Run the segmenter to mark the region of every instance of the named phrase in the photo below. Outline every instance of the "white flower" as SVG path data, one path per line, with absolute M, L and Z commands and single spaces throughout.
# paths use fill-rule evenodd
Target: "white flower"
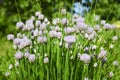
M 48 18 L 44 18 L 44 22 L 47 23 L 48 22 Z
M 96 45 L 94 45 L 91 47 L 93 51 L 94 50 L 96 49 Z
M 73 17 L 73 19 L 77 19 L 79 17 L 78 14 L 74 14 Z
M 105 20 L 101 20 L 101 24 L 103 25 L 107 22 Z
M 14 39 L 14 35 L 13 34 L 9 34 L 8 36 L 7 34 L 7 40 L 13 40 Z
M 19 61 L 16 61 L 15 63 L 15 67 L 17 67 L 19 65 Z
M 84 78 L 84 80 L 90 80 L 88 78 Z
M 15 45 L 19 45 L 21 40 L 20 38 L 16 38 L 13 40 L 14 44 Z
M 53 19 L 52 23 L 55 25 L 58 25 L 56 24 L 60 23 L 60 19 L 58 18 L 54 18 L 56 19 Z
M 110 78 L 114 76 L 113 72 L 111 72 L 113 71 L 109 72 L 109 76 Z
M 41 21 L 40 20 L 36 20 L 35 25 L 36 27 L 40 27 L 41 23 Z
M 31 40 L 26 37 L 28 36 L 24 36 L 21 40 L 20 38 L 20 42 L 18 46 L 18 47 L 22 49 L 23 48 L 31 44 L 33 42 Z
M 44 30 L 46 27 L 46 23 L 42 23 L 42 25 L 41 23 L 39 29 L 42 30 Z
M 50 37 L 53 38 L 51 37 L 56 37 L 57 33 L 57 32 L 53 30 L 49 32 Z
M 79 22 L 84 22 L 85 20 L 83 17 L 79 16 L 76 20 L 77 24 Z
M 84 51 L 88 51 L 89 49 L 89 47 L 85 47 L 84 50 Z
M 94 32 L 94 29 L 92 27 L 88 27 L 86 31 L 88 35 L 89 34 L 90 34 Z
M 43 41 L 43 37 L 39 36 L 37 41 L 39 42 L 37 43 L 42 43 Z
M 95 38 L 96 33 L 94 32 L 93 32 L 90 34 L 85 33 L 85 38 L 88 38 L 86 39 L 91 40 Z
M 107 23 L 105 24 L 104 25 L 104 29 L 110 29 L 111 25 Z
M 114 48 L 114 45 L 112 44 L 111 43 L 109 47 L 110 49 Z
M 16 25 L 17 30 L 18 29 L 22 29 L 24 27 L 24 23 L 22 22 L 17 22 Z
M 21 52 L 16 52 L 15 57 L 15 58 L 19 60 L 20 59 L 23 57 L 23 53 Z
M 5 72 L 5 75 L 6 77 L 11 75 L 10 74 L 9 72 Z
M 119 40 L 118 39 L 118 36 L 113 36 L 112 40 L 115 41 Z
M 13 67 L 13 65 L 11 63 L 9 66 L 9 69 L 12 69 Z
M 65 15 L 67 13 L 66 10 L 67 9 L 62 9 L 61 12 L 61 14 Z
M 118 66 L 118 64 L 119 66 L 118 61 L 115 60 L 113 63 L 114 66 Z
M 98 65 L 97 63 L 93 63 L 95 64 L 92 66 L 96 68 Z
M 48 30 L 46 30 L 42 31 L 43 34 L 47 34 L 48 32 Z
M 35 11 L 35 16 L 38 16 L 36 17 L 40 16 L 41 13 L 38 11 L 36 13 Z
M 67 28 L 64 28 L 65 33 L 68 34 L 69 34 L 75 31 L 75 29 L 70 27 L 65 27 Z
M 42 31 L 38 31 L 38 35 L 41 36 L 43 34 Z
M 34 29 L 33 20 L 30 19 L 26 21 L 26 26 L 27 30 L 30 30 Z
M 35 54 L 30 54 L 29 59 L 28 57 L 29 62 L 34 62 L 35 60 Z
M 24 39 L 21 39 L 19 44 L 18 47 L 20 49 L 24 49 L 22 48 L 26 47 L 26 45 Z
M 113 24 L 110 26 L 110 29 L 115 29 L 116 26 Z
M 79 54 L 78 52 L 77 57 L 80 58 L 81 56 L 80 52 Z
M 48 57 L 45 57 L 44 59 L 44 63 L 48 63 L 49 61 Z
M 69 44 L 67 42 L 65 45 L 65 48 L 69 48 Z
M 60 39 L 61 37 L 62 39 L 62 32 L 57 32 L 56 37 Z
M 27 58 L 31 57 L 30 56 L 30 54 L 27 50 L 27 52 L 25 52 L 24 56 Z
M 102 48 L 99 54 L 98 53 L 98 58 L 104 58 L 106 55 L 107 53 L 108 52 L 103 49 Z
M 64 25 L 68 24 L 69 23 L 67 18 L 63 18 L 61 21 L 61 24 Z
M 31 20 L 35 21 L 33 20 L 35 20 L 35 16 L 31 16 Z
M 62 41 L 60 41 L 59 46 L 62 46 L 63 42 L 62 44 Z
M 98 21 L 100 18 L 100 16 L 98 15 L 95 16 L 95 21 Z
M 98 24 L 94 26 L 94 28 L 96 31 L 100 30 L 100 25 Z
M 45 36 L 41 37 L 43 36 L 39 36 L 37 40 L 38 40 L 38 44 L 39 43 L 47 42 L 47 38 Z
M 56 31 L 60 31 L 62 29 L 58 26 L 56 26 L 54 30 Z
M 17 33 L 17 37 L 19 38 L 23 36 L 22 35 L 21 33 Z
M 36 29 L 32 31 L 34 37 L 36 37 L 40 34 L 39 33 L 38 29 Z
M 44 56 L 47 57 L 48 56 L 45 52 Z
M 64 41 L 68 43 L 72 43 L 76 42 L 76 38 L 74 36 L 68 35 L 70 36 L 65 36 L 64 39 Z
M 42 14 L 41 13 L 38 17 L 38 19 L 43 20 L 44 19 L 44 15 Z
M 91 58 L 90 59 L 90 55 L 86 54 L 82 54 L 80 58 L 80 60 L 84 62 L 85 63 L 89 63 Z
M 78 22 L 76 26 L 77 28 L 78 29 L 80 30 L 84 30 L 88 27 L 87 26 L 86 24 L 82 22 Z

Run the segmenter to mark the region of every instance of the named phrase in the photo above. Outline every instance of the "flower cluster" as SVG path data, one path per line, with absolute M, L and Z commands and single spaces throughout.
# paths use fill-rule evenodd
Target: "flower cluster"
M 117 35 L 113 35 L 113 34 L 115 27 L 114 25 L 108 23 L 107 24 L 105 20 L 101 20 L 101 22 L 97 22 L 95 23 L 97 24 L 93 25 L 88 24 L 85 18 L 76 14 L 72 15 L 71 18 L 64 16 L 68 14 L 67 13 L 66 9 L 62 9 L 61 11 L 62 17 L 58 17 L 54 18 L 51 22 L 40 12 L 39 11 L 35 12 L 35 16 L 33 16 L 25 22 L 25 23 L 21 21 L 16 23 L 16 28 L 17 28 L 19 32 L 16 36 L 10 33 L 7 37 L 8 40 L 12 40 L 14 44 L 13 45 L 17 52 L 16 52 L 14 56 L 15 58 L 15 67 L 23 67 L 20 63 L 21 61 L 21 64 L 25 64 L 29 66 L 33 66 L 33 68 L 28 67 L 33 73 L 34 71 L 33 70 L 34 67 L 36 71 L 36 74 L 38 69 L 43 69 L 42 72 L 37 72 L 45 74 L 46 72 L 51 74 L 53 72 L 55 74 L 54 72 L 61 71 L 57 74 L 63 74 L 61 73 L 62 71 L 64 75 L 68 75 L 67 72 L 79 69 L 80 68 L 84 70 L 80 72 L 78 70 L 78 74 L 79 73 L 83 72 L 84 76 L 84 80 L 89 80 L 88 78 L 92 77 L 93 76 L 88 75 L 84 71 L 85 70 L 89 72 L 88 67 L 87 69 L 88 65 L 90 70 L 93 70 L 93 68 L 99 68 L 97 70 L 102 69 L 97 67 L 103 67 L 104 70 L 104 65 L 106 64 L 107 66 L 107 62 L 111 62 L 110 57 L 114 52 L 115 42 L 117 42 L 119 38 Z M 111 79 L 114 75 L 113 71 L 109 71 L 107 75 Z M 113 60 L 115 61 L 112 61 L 113 66 L 119 66 L 119 64 L 117 60 Z M 111 34 L 105 35 L 104 34 L 109 31 L 112 31 L 112 37 L 111 39 Z M 13 64 L 10 64 L 9 67 L 10 70 L 14 67 Z M 11 73 L 7 72 L 6 71 L 5 76 L 9 76 L 10 74 Z M 98 17 L 95 21 L 100 21 Z M 107 72 L 106 72 L 102 75 L 106 75 Z M 65 73 L 64 74 L 64 69 L 66 71 Z M 70 74 L 73 75 L 73 72 Z M 48 71 L 52 71 L 52 72 L 48 72 Z M 76 79 L 72 79 L 70 80 L 74 80 Z M 86 78 L 88 76 L 90 77 Z M 53 79 L 54 78 L 50 79 L 53 80 Z M 71 65 L 74 64 L 76 65 Z M 77 75 L 77 70 L 76 73 Z

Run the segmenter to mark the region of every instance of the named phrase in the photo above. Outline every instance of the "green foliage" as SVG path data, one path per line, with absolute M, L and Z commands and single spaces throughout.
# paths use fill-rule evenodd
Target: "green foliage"
M 93 2 L 92 11 L 101 16 L 101 18 L 105 20 L 110 20 L 108 21 L 113 20 L 120 20 L 120 7 L 119 9 L 120 5 L 120 0 L 93 0 Z

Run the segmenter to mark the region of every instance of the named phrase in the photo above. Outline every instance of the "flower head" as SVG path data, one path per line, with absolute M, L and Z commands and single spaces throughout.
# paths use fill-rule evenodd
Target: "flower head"
M 84 30 L 88 27 L 87 26 L 86 24 L 82 22 L 78 22 L 76 26 L 79 30 Z
M 16 61 L 15 63 L 15 67 L 17 67 L 19 65 L 19 61 Z
M 62 9 L 61 12 L 61 14 L 65 15 L 67 13 L 66 9 Z
M 10 76 L 10 72 L 5 72 L 5 76 L 8 77 L 6 76 Z
M 97 63 L 93 63 L 95 64 L 92 66 L 96 68 L 98 65 Z
M 89 64 L 91 57 L 90 59 L 90 55 L 86 54 L 82 54 L 80 58 L 80 60 L 87 64 L 88 62 Z
M 27 50 L 27 52 L 25 52 L 24 56 L 27 58 L 31 57 L 30 56 L 30 54 Z
M 13 67 L 13 65 L 11 63 L 9 66 L 9 69 L 12 69 Z
M 107 22 L 105 20 L 101 20 L 101 24 L 103 25 Z
M 41 21 L 40 20 L 36 20 L 35 25 L 36 27 L 40 27 L 41 23 Z
M 65 36 L 64 39 L 64 41 L 68 43 L 72 43 L 76 42 L 76 38 L 74 36 L 68 35 L 70 36 Z
M 49 61 L 48 57 L 45 57 L 44 59 L 44 63 L 48 63 Z
M 114 48 L 114 45 L 112 44 L 110 44 L 109 48 L 112 49 Z
M 16 52 L 15 57 L 15 58 L 19 60 L 20 59 L 23 57 L 23 53 L 21 52 Z
M 119 66 L 118 61 L 115 60 L 113 63 L 114 66 L 118 66 L 118 64 Z
M 67 18 L 63 18 L 61 21 L 62 26 L 63 25 L 67 25 L 69 23 Z
M 17 22 L 16 25 L 17 30 L 18 29 L 22 29 L 24 27 L 24 23 L 22 22 Z
M 118 37 L 117 36 L 113 36 L 112 40 L 115 41 L 119 40 L 118 39 Z
M 94 26 L 94 29 L 97 31 L 101 30 L 100 29 L 100 24 L 99 26 L 98 24 Z
M 9 34 L 8 36 L 7 34 L 7 39 L 9 40 L 13 40 L 14 39 L 14 35 L 13 34 Z
M 35 60 L 35 54 L 30 54 L 29 59 L 28 57 L 29 62 L 34 62 Z
M 114 76 L 113 72 L 111 72 L 113 71 L 109 72 L 109 76 L 110 78 Z
M 98 53 L 98 58 L 104 58 L 106 55 L 107 53 L 108 52 L 103 49 L 102 48 L 99 54 Z
M 75 29 L 71 27 L 68 27 L 64 28 L 65 33 L 68 34 L 69 34 L 75 31 Z
M 88 27 L 86 31 L 88 35 L 89 34 L 90 34 L 94 32 L 94 29 L 92 27 Z
M 84 80 L 90 80 L 88 78 L 84 78 Z
M 43 43 L 47 42 L 47 38 L 44 36 L 39 36 L 38 39 L 38 43 Z

